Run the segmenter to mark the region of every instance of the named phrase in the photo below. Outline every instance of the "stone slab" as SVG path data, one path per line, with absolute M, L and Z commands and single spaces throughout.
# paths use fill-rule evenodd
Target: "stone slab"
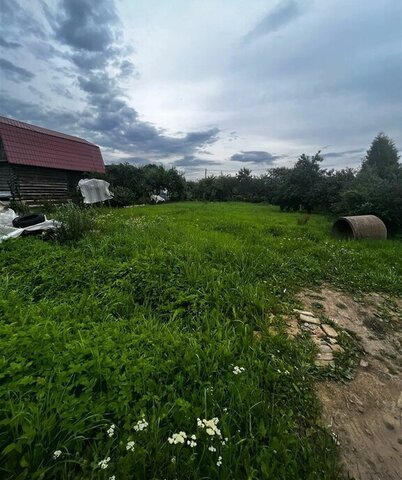
M 318 360 L 322 360 L 331 361 L 334 359 L 333 353 L 331 352 L 327 352 L 329 353 L 318 353 L 317 358 Z
M 301 313 L 299 316 L 300 320 L 300 321 L 316 325 L 320 325 L 320 321 L 318 319 L 313 316 L 306 315 Z
M 316 316 L 311 312 L 297 309 L 293 309 L 294 312 L 297 313 L 312 317 Z
M 338 344 L 335 344 L 331 345 L 331 348 L 333 352 L 338 353 L 344 353 L 344 349 Z
M 325 333 L 327 335 L 330 337 L 335 338 L 339 335 L 338 334 L 335 329 L 331 326 L 327 324 L 322 324 L 321 327 Z

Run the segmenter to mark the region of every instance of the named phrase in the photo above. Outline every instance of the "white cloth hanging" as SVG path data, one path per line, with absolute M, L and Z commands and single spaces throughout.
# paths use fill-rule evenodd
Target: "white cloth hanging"
M 91 204 L 105 201 L 113 198 L 113 194 L 109 190 L 109 183 L 104 180 L 98 179 L 81 179 L 78 183 L 78 187 L 84 199 L 84 204 Z

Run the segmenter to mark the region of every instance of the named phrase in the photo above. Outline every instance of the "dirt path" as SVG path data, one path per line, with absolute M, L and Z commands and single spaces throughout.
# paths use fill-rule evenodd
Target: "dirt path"
M 336 434 L 339 441 L 345 472 L 357 480 L 402 480 L 402 336 L 401 332 L 402 312 L 402 302 L 388 299 L 379 295 L 370 295 L 363 298 L 353 298 L 329 288 L 323 288 L 320 292 L 306 291 L 299 297 L 305 308 L 320 314 L 333 321 L 339 328 L 354 333 L 365 352 L 354 379 L 347 383 L 328 381 L 317 384 L 317 391 L 323 405 L 324 420 Z

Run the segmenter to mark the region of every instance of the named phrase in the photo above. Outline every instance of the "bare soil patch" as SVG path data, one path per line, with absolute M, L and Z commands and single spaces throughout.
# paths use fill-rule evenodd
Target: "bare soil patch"
M 319 291 L 304 291 L 299 297 L 304 307 L 334 322 L 337 327 L 350 333 L 359 341 L 364 353 L 353 380 L 347 383 L 328 381 L 317 384 L 317 391 L 323 406 L 324 421 L 331 426 L 339 441 L 345 472 L 356 480 L 400 480 L 402 476 L 402 331 L 402 301 L 375 294 L 358 297 L 353 297 L 328 287 L 324 287 Z

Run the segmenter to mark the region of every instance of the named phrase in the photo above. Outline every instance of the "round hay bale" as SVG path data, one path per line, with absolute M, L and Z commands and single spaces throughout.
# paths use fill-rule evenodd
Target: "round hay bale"
M 341 217 L 334 222 L 332 229 L 332 234 L 338 238 L 357 239 L 375 239 L 382 240 L 387 238 L 387 230 L 385 225 L 381 219 L 373 215 L 362 215 L 360 216 L 349 216 Z

